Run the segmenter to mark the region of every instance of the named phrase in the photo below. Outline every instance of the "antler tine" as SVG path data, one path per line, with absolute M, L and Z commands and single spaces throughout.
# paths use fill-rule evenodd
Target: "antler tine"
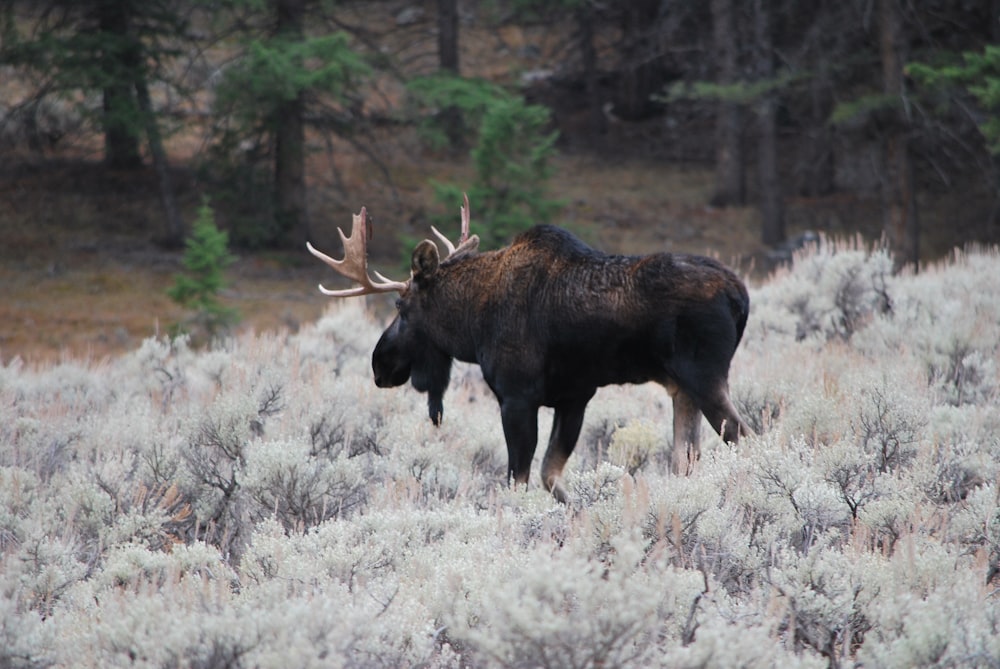
M 472 235 L 470 238 L 470 211 L 469 200 L 467 194 L 463 194 L 464 204 L 461 209 L 461 235 L 457 247 L 433 226 L 431 228 L 432 232 L 443 242 L 448 252 L 447 256 L 450 257 L 458 252 L 470 249 L 474 250 L 478 248 L 478 236 Z
M 353 216 L 351 236 L 345 235 L 342 229 L 338 227 L 338 232 L 343 243 L 345 255 L 342 260 L 337 260 L 317 250 L 308 241 L 306 245 L 310 253 L 324 262 L 340 274 L 359 284 L 353 288 L 338 290 L 326 289 L 321 283 L 318 288 L 323 294 L 333 297 L 346 297 L 385 292 L 404 292 L 408 287 L 408 283 L 389 280 L 379 273 L 375 271 L 376 282 L 369 276 L 367 262 L 367 242 L 369 234 L 366 217 L 366 209 L 362 207 L 360 214 Z
M 470 208 L 469 199 L 467 193 L 463 193 L 463 199 L 464 203 L 461 209 L 461 236 L 459 246 L 468 240 L 470 233 Z
M 444 235 L 433 226 L 431 226 L 431 229 L 434 234 L 445 246 L 448 252 L 447 255 L 450 256 L 454 254 L 456 249 L 453 243 Z

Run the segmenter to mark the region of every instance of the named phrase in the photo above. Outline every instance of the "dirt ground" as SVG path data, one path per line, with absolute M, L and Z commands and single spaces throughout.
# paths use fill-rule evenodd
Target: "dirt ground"
M 28 362 L 52 361 L 66 355 L 98 358 L 136 347 L 146 337 L 162 334 L 188 315 L 165 294 L 181 267 L 181 253 L 157 246 L 154 221 L 160 217 L 155 182 L 150 174 L 129 177 L 113 183 L 97 174 L 101 168 L 89 163 L 51 164 L 15 171 L 8 169 L 0 185 L 0 286 L 0 357 L 5 363 L 17 356 Z M 665 249 L 713 253 L 726 261 L 744 259 L 757 248 L 752 227 L 753 212 L 740 210 L 713 211 L 702 206 L 710 175 L 699 171 L 679 171 L 651 165 L 609 164 L 582 157 L 560 157 L 553 189 L 567 202 L 559 223 L 572 227 L 594 245 L 610 251 L 641 253 Z M 319 317 L 330 301 L 315 289 L 318 282 L 338 286 L 339 277 L 304 251 L 242 254 L 230 271 L 223 301 L 241 313 L 240 330 L 292 330 Z M 350 227 L 350 216 L 364 203 L 377 222 L 377 237 L 372 247 L 372 266 L 392 276 L 402 276 L 405 253 L 393 234 L 401 229 L 412 236 L 430 235 L 423 212 L 432 205 L 429 183 L 407 185 L 407 165 L 398 165 L 397 200 L 387 187 L 356 185 L 357 201 L 337 209 L 325 202 L 315 217 L 316 246 L 339 255 L 335 226 Z M 186 220 L 193 220 L 193 201 L 186 206 Z
M 50 159 L 5 164 L 0 179 L 0 361 L 49 362 L 67 356 L 98 359 L 137 347 L 147 337 L 163 334 L 189 315 L 165 295 L 181 267 L 181 251 L 163 249 L 156 243 L 162 218 L 153 174 L 108 175 L 93 161 L 62 162 Z M 736 267 L 753 281 L 765 276 L 779 255 L 759 244 L 759 221 L 753 207 L 718 209 L 707 207 L 713 176 L 705 167 L 681 167 L 646 159 L 611 158 L 592 152 L 569 151 L 557 157 L 551 191 L 566 203 L 557 223 L 573 229 L 592 245 L 611 252 L 646 253 L 663 250 L 711 254 Z M 451 158 L 400 150 L 390 167 L 391 185 L 375 168 L 350 165 L 336 194 L 324 183 L 313 184 L 311 211 L 316 246 L 335 255 L 340 253 L 335 227 L 349 227 L 351 214 L 365 205 L 377 221 L 376 239 L 372 244 L 372 267 L 402 279 L 408 252 L 395 237 L 401 231 L 415 238 L 430 233 L 427 212 L 434 209 L 431 176 L 461 182 L 463 169 Z M 317 319 L 330 301 L 316 290 L 316 283 L 338 286 L 340 279 L 302 250 L 243 254 L 229 271 L 223 302 L 238 309 L 242 317 L 236 332 L 290 330 Z M 836 236 L 861 234 L 872 241 L 879 236 L 879 207 L 875 197 L 836 195 L 820 200 L 790 200 L 787 204 L 788 233 L 793 238 L 809 229 Z M 926 198 L 923 255 L 932 259 L 971 239 L 988 242 L 995 229 L 965 229 L 970 216 L 949 216 L 967 206 L 959 192 Z M 185 182 L 183 171 L 178 185 L 188 223 L 198 205 L 197 184 Z M 453 232 L 458 228 L 458 202 Z

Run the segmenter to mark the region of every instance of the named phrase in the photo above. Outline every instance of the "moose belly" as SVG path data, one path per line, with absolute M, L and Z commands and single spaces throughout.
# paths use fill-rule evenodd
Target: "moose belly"
M 577 342 L 562 342 L 550 349 L 545 370 L 545 393 L 547 402 L 555 402 L 565 397 L 592 393 L 598 387 L 616 384 L 634 384 L 663 379 L 665 375 L 662 364 L 657 362 L 657 356 L 651 351 L 648 339 L 643 337 L 598 338 L 589 341 Z

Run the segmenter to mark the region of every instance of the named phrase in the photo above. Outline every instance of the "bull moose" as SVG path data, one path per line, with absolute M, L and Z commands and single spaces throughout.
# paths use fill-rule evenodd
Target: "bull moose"
M 350 237 L 338 228 L 346 252 L 343 260 L 334 260 L 307 243 L 307 250 L 358 285 L 341 291 L 318 287 L 326 295 L 340 297 L 398 291 L 397 314 L 376 345 L 371 359 L 376 386 L 395 387 L 410 381 L 416 390 L 427 393 L 430 419 L 439 425 L 453 359 L 477 364 L 499 403 L 508 456 L 508 481 L 527 484 L 538 437 L 537 414 L 541 405 L 554 408 L 554 423 L 542 464 L 542 483 L 560 502 L 568 499 L 559 479 L 580 433 L 586 406 L 599 386 L 656 381 L 671 394 L 674 409 L 672 471 L 686 474 L 699 455 L 701 413 L 725 441 L 734 443 L 751 432 L 732 404 L 728 389 L 728 369 L 746 326 L 750 300 L 745 285 L 732 271 L 710 257 L 665 253 L 640 256 L 610 255 L 591 248 L 564 229 L 542 224 L 518 235 L 507 248 L 480 253 L 478 236 L 469 235 L 468 198 L 462 210 L 462 236 L 457 246 L 432 227 L 449 253 L 443 260 L 434 241 L 425 239 L 413 250 L 410 280 L 399 282 L 368 274 L 367 257 L 368 224 L 365 207 L 354 218 Z

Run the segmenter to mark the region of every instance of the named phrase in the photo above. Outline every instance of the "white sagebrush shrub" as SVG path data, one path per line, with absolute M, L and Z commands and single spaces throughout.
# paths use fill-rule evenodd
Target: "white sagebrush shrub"
M 725 531 L 716 524 L 737 521 L 732 517 L 722 520 L 717 513 L 723 510 L 722 490 L 704 477 L 694 476 L 690 477 L 671 477 L 667 479 L 647 479 L 649 503 L 645 521 L 645 533 L 651 540 L 667 543 L 678 558 L 677 564 L 685 566 L 696 565 L 704 554 L 699 554 L 706 546 L 716 544 Z
M 52 625 L 47 625 L 39 615 L 28 607 L 29 602 L 20 601 L 24 591 L 23 584 L 16 573 L 0 572 L 0 666 L 22 669 L 41 669 L 52 666 L 55 661 L 53 650 L 56 639 Z
M 247 584 L 266 585 L 270 580 L 317 582 L 327 579 L 340 583 L 352 591 L 361 585 L 393 572 L 396 546 L 392 542 L 394 536 L 374 535 L 349 522 L 327 523 L 307 532 L 288 532 L 281 524 L 274 521 L 263 521 L 256 529 L 241 565 L 241 577 Z
M 527 550 L 528 559 L 519 558 L 502 580 L 486 586 L 489 607 L 463 617 L 466 626 L 449 632 L 449 637 L 459 641 L 479 666 L 513 667 L 532 666 L 567 666 L 586 667 L 642 665 L 656 656 L 656 645 L 664 636 L 676 641 L 703 586 L 699 574 L 642 564 L 643 541 L 618 534 L 613 541 L 613 561 L 601 563 L 567 551 L 553 553 L 543 547 Z
M 168 552 L 152 549 L 138 543 L 123 543 L 108 551 L 104 565 L 92 578 L 90 582 L 94 595 L 100 597 L 104 591 L 113 591 L 120 588 L 139 592 L 148 585 L 159 587 L 193 575 L 207 579 L 220 579 L 231 584 L 233 577 L 217 549 L 200 542 L 187 545 L 176 545 Z
M 83 560 L 73 536 L 49 536 L 35 530 L 30 530 L 4 565 L 10 576 L 18 580 L 18 604 L 23 612 L 47 618 L 53 614 L 60 600 L 67 591 L 87 576 L 88 566 Z
M 956 567 L 955 556 L 938 555 L 941 573 L 931 580 L 915 584 L 904 577 L 891 585 L 886 582 L 875 584 L 881 594 L 866 607 L 870 627 L 858 652 L 858 661 L 866 666 L 889 669 L 924 666 L 993 666 L 1000 662 L 1000 607 L 996 606 L 995 593 L 984 587 L 980 573 Z M 907 561 L 919 560 L 923 557 L 918 553 L 910 556 Z
M 965 403 L 979 404 L 995 397 L 998 387 L 997 357 L 999 343 L 993 333 L 1000 318 L 1000 310 L 994 297 L 1000 288 L 1000 281 L 996 276 L 996 256 L 995 252 L 982 254 L 957 254 L 957 264 L 927 267 L 919 275 L 894 283 L 892 309 L 885 317 L 876 319 L 852 341 L 860 350 L 873 355 L 884 355 L 902 351 L 912 352 L 924 375 L 931 379 L 930 385 L 942 401 L 958 405 Z
M 816 538 L 831 530 L 846 530 L 850 517 L 850 511 L 841 494 L 831 482 L 825 479 L 813 463 L 817 450 L 802 439 L 785 439 L 776 434 L 771 440 L 759 440 L 749 457 L 752 464 L 749 474 L 755 484 L 744 490 L 745 497 L 741 500 L 759 528 L 761 540 L 779 540 L 803 550 L 808 549 Z
M 639 420 L 628 424 L 617 427 L 612 434 L 610 444 L 608 448 L 608 458 L 612 463 L 624 468 L 629 474 L 633 475 L 653 460 L 657 451 L 661 449 L 665 439 L 658 426 L 649 421 Z
M 318 590 L 315 586 L 286 586 L 270 582 L 265 588 L 254 592 L 255 596 L 241 601 L 240 615 L 265 610 L 269 617 L 257 627 L 260 640 L 247 655 L 247 665 L 271 669 L 282 669 L 289 666 L 323 669 L 330 667 L 371 667 L 387 669 L 410 666 L 458 666 L 439 661 L 433 629 L 427 622 L 417 623 L 426 611 L 418 599 L 398 597 L 398 591 L 375 584 L 362 593 L 351 593 L 343 586 L 328 583 Z
M 998 495 L 996 483 L 990 483 L 973 490 L 966 499 L 966 503 L 956 514 L 950 525 L 951 538 L 959 543 L 972 549 L 981 548 L 987 551 L 994 567 L 1000 568 L 1000 495 Z
M 503 565 L 497 554 L 503 551 L 495 520 L 467 508 L 424 512 L 404 508 L 373 512 L 344 521 L 328 522 L 306 532 L 287 535 L 278 523 L 265 523 L 253 538 L 246 554 L 242 575 L 245 584 L 270 589 L 270 583 L 299 583 L 304 592 L 344 592 L 351 600 L 348 610 L 365 612 L 369 620 L 340 620 L 330 626 L 351 645 L 352 653 L 364 652 L 361 658 L 344 657 L 347 666 L 395 666 L 415 664 L 437 653 L 448 655 L 443 649 L 445 631 L 454 623 L 455 607 L 477 594 L 483 583 L 496 582 L 495 568 Z M 336 636 L 328 627 L 325 636 Z
M 892 276 L 892 260 L 884 250 L 865 251 L 861 242 L 850 244 L 824 241 L 817 248 L 798 254 L 792 267 L 782 276 L 755 292 L 753 301 L 754 317 L 749 327 L 752 338 L 779 338 L 801 340 L 812 339 L 822 341 L 834 339 L 848 340 L 874 318 L 891 308 L 894 283 Z
M 370 371 L 370 356 L 380 333 L 363 301 L 359 300 L 334 301 L 314 326 L 303 328 L 297 336 L 298 348 L 303 359 L 310 365 L 322 365 L 325 372 L 339 375 L 360 374 Z
M 754 502 L 755 496 L 749 485 L 753 480 L 753 463 L 738 450 L 722 448 L 702 458 L 701 464 L 689 483 L 678 479 L 650 480 L 651 500 L 649 522 L 655 522 L 656 529 L 662 527 L 676 551 L 678 566 L 698 569 L 711 575 L 723 591 L 738 593 L 756 581 L 766 563 L 766 557 L 778 533 L 777 529 Z M 665 508 L 657 504 L 658 500 L 674 500 Z
M 67 464 L 73 461 L 74 452 L 81 436 L 80 422 L 75 418 L 70 418 L 57 402 L 31 415 L 20 415 L 13 418 L 9 426 L 5 440 L 6 448 L 4 464 L 30 469 L 45 481 L 50 481 L 60 472 L 65 470 Z
M 0 552 L 5 554 L 7 550 L 12 549 L 26 537 L 27 526 L 31 515 L 42 496 L 48 493 L 36 473 L 28 469 L 12 466 L 2 466 L 0 470 Z
M 874 374 L 866 372 L 853 383 L 856 407 L 856 414 L 852 420 L 852 430 L 862 449 L 876 460 L 879 471 L 886 471 L 904 467 L 914 458 L 927 422 L 926 417 L 930 407 L 925 398 L 919 397 L 911 389 L 919 384 L 913 379 L 895 370 L 888 372 L 883 370 Z
M 191 350 L 186 335 L 177 338 L 159 337 L 145 339 L 136 351 L 123 357 L 122 362 L 123 372 L 138 381 L 136 388 L 156 399 L 164 411 L 171 407 L 177 394 L 188 389 L 188 369 L 196 357 L 195 353 Z
M 883 258 L 858 247 L 830 245 L 753 290 L 750 322 L 731 370 L 733 397 L 758 435 L 726 446 L 704 425 L 701 461 L 687 478 L 669 474 L 672 402 L 656 384 L 603 388 L 589 405 L 580 443 L 564 474 L 570 505 L 556 504 L 537 477 L 553 414 L 541 411 L 539 445 L 528 489 L 506 487 L 506 448 L 496 401 L 475 366 L 455 364 L 441 428 L 428 421 L 425 396 L 410 388 L 377 389 L 371 380 L 370 355 L 381 328 L 361 301 L 346 301 L 295 334 L 243 335 L 203 352 L 183 340 L 150 339 L 133 353 L 99 362 L 71 360 L 36 368 L 14 360 L 0 366 L 0 666 L 148 667 L 531 666 L 578 663 L 684 667 L 991 666 L 997 663 L 996 588 L 1000 578 L 1000 520 L 996 483 L 1000 470 L 1000 414 L 996 411 L 1000 333 L 1000 257 L 995 252 L 963 254 L 917 275 L 882 276 Z M 343 482 L 358 502 L 341 505 Z
M 88 603 L 82 596 L 65 608 L 67 616 L 58 626 L 64 643 L 60 648 L 59 661 L 63 666 L 126 667 L 210 667 L 241 666 L 250 652 L 261 644 L 259 625 L 246 620 L 232 605 L 233 597 L 229 582 L 198 575 L 185 576 L 170 574 L 157 583 L 139 582 L 132 586 L 101 590 L 98 596 L 100 616 L 94 609 L 95 594 Z
M 870 623 L 864 618 L 864 607 L 873 595 L 866 580 L 867 570 L 875 559 L 865 555 L 847 554 L 840 545 L 840 537 L 835 533 L 823 533 L 805 552 L 783 548 L 777 552 L 764 577 L 766 587 L 772 596 L 787 638 L 786 645 L 797 651 L 807 647 L 832 659 L 850 655 L 851 650 L 863 637 Z
M 830 665 L 828 660 L 819 656 L 787 649 L 769 622 L 749 612 L 728 605 L 719 607 L 722 611 L 709 609 L 702 614 L 693 639 L 690 644 L 664 647 L 659 666 L 677 667 L 684 669 L 699 669 L 709 667 L 743 667 L 747 669 L 769 669 L 775 667 L 791 669 L 827 669 Z M 710 607 L 726 597 L 718 596 L 708 600 Z
M 569 467 L 583 467 L 592 468 L 608 458 L 615 432 L 621 429 L 628 431 L 636 429 L 641 431 L 649 437 L 641 450 L 647 452 L 650 465 L 658 467 L 668 466 L 669 460 L 668 448 L 672 434 L 672 402 L 664 388 L 656 383 L 634 386 L 622 386 L 612 389 L 600 389 L 588 405 L 580 437 Z M 646 466 L 646 463 L 636 463 L 637 469 Z M 628 427 L 642 423 L 642 428 Z M 539 433 L 544 437 L 548 432 L 543 431 Z
M 362 463 L 346 454 L 338 454 L 332 457 L 311 452 L 311 445 L 305 439 L 265 440 L 255 441 L 248 445 L 241 486 L 258 507 L 257 514 L 278 517 L 286 527 L 307 527 L 349 513 L 365 501 L 365 472 Z

